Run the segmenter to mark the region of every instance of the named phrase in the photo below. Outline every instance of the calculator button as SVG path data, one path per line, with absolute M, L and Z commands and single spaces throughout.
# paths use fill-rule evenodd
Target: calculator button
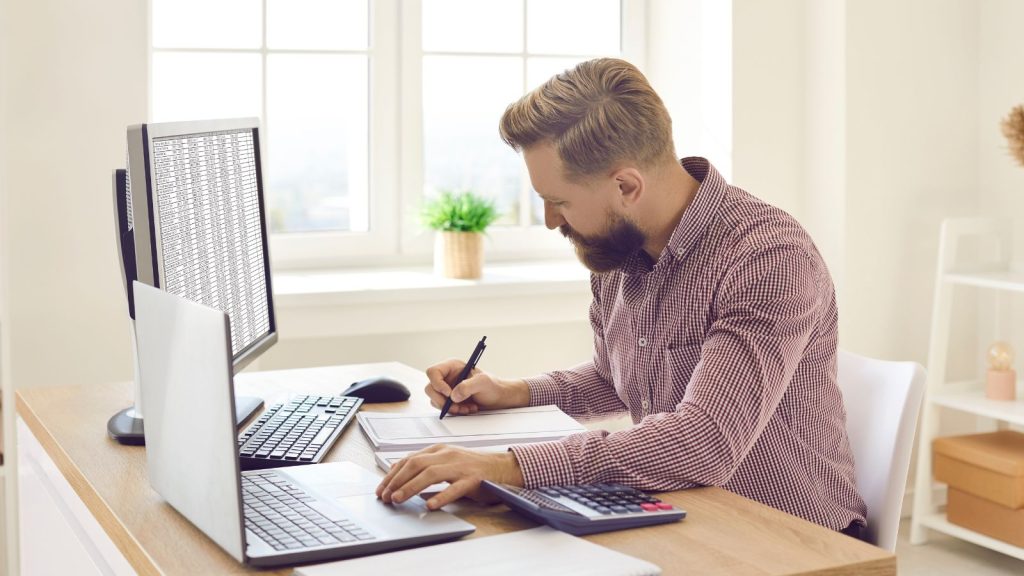
M 644 510 L 638 505 L 634 504 L 630 504 L 626 506 L 627 510 L 628 510 L 632 512 L 640 512 Z
M 611 514 L 611 509 L 606 506 L 598 506 L 593 509 L 602 514 Z
M 614 505 L 610 507 L 612 512 L 619 513 L 626 513 L 627 509 L 623 506 L 619 505 Z
M 650 503 L 646 503 L 640 504 L 640 508 L 645 511 L 657 511 L 658 509 L 657 505 Z
M 673 508 L 674 507 L 670 504 L 662 502 L 661 502 L 657 504 L 657 506 L 660 510 L 672 510 Z

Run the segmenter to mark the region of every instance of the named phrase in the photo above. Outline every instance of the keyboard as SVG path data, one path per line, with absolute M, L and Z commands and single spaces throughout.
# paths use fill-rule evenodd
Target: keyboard
M 271 471 L 241 475 L 244 509 L 245 527 L 277 550 L 287 550 L 335 545 L 341 543 L 372 540 L 374 536 L 351 520 L 345 519 L 331 519 L 316 510 L 316 500 L 283 478 Z
M 321 462 L 347 425 L 351 422 L 363 400 L 355 397 L 304 395 L 294 397 L 288 403 L 272 405 L 259 419 L 238 436 L 240 466 L 242 470 L 250 470 L 317 463 Z
M 566 486 L 556 486 L 531 489 L 520 488 L 484 480 L 483 485 L 486 490 L 500 499 L 512 509 L 532 519 L 571 534 L 580 535 L 679 521 L 687 515 L 685 511 L 639 490 L 618 484 L 601 484 Z

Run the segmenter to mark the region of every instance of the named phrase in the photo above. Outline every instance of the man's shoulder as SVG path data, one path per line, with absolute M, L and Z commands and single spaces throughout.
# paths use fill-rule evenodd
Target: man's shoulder
M 788 247 L 816 253 L 811 237 L 795 217 L 784 210 L 756 197 L 742 189 L 734 186 L 729 186 L 723 198 L 718 218 L 712 225 L 708 235 L 716 238 L 720 248 L 734 253 L 751 255 L 781 248 Z

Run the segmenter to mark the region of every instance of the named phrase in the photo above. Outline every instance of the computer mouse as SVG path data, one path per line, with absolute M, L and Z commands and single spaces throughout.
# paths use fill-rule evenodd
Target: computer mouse
M 378 376 L 365 379 L 354 383 L 344 391 L 343 395 L 363 398 L 365 403 L 376 403 L 405 401 L 411 396 L 407 387 L 397 380 L 384 376 Z

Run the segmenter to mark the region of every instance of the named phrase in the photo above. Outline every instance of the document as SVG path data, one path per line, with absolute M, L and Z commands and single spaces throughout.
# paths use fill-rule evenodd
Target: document
M 479 574 L 494 576 L 521 576 L 525 574 L 558 574 L 562 576 L 577 576 L 598 574 L 610 576 L 641 576 L 662 574 L 657 565 L 601 546 L 545 526 L 536 528 L 499 535 L 472 539 L 329 563 L 299 567 L 294 571 L 297 576 L 376 576 L 382 574 L 419 574 L 428 571 L 433 576 Z
M 472 415 L 446 417 L 442 421 L 436 412 L 419 414 L 363 412 L 358 413 L 357 418 L 361 428 L 376 451 L 388 452 L 417 450 L 441 443 L 472 447 L 529 443 L 557 440 L 574 433 L 587 431 L 584 427 L 554 405 L 478 412 Z

